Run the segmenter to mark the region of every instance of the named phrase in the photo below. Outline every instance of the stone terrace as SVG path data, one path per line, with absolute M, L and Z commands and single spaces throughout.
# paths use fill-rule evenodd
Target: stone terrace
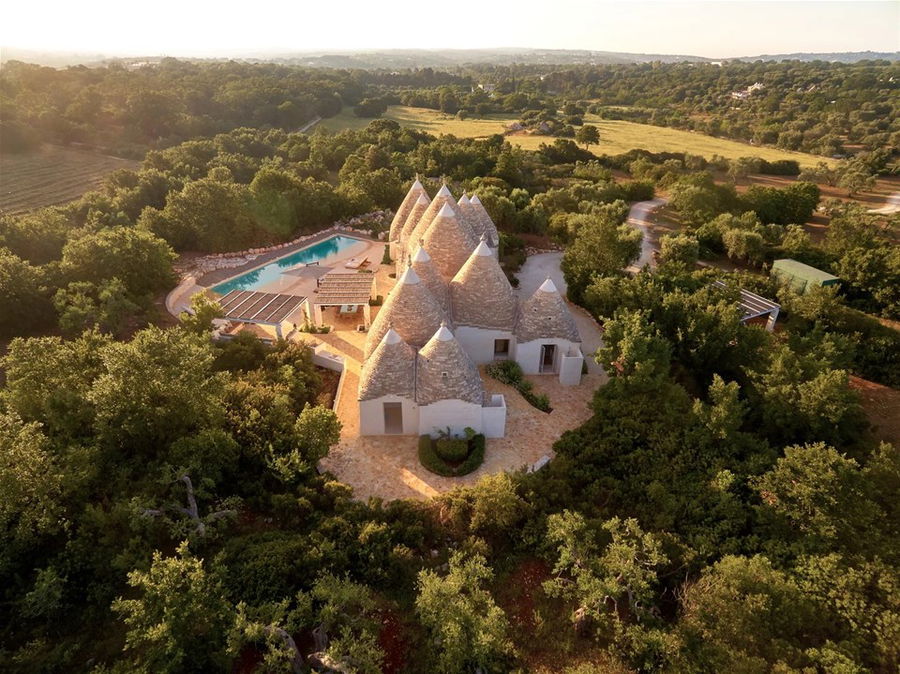
M 331 333 L 319 335 L 302 335 L 306 340 L 325 342 L 330 350 L 346 357 L 346 372 L 336 411 L 343 425 L 341 438 L 320 465 L 354 488 L 355 497 L 362 500 L 377 497 L 386 500 L 407 498 L 426 499 L 460 486 L 472 485 L 484 475 L 515 470 L 532 465 L 543 457 L 553 455 L 552 446 L 564 431 L 577 427 L 590 417 L 589 404 L 595 390 L 606 381 L 606 376 L 592 360 L 592 353 L 600 343 L 600 327 L 585 313 L 570 305 L 581 335 L 589 372 L 576 387 L 561 386 L 555 375 L 528 376 L 537 392 L 548 394 L 553 410 L 549 415 L 530 406 L 519 393 L 482 373 L 486 392 L 504 394 L 508 410 L 505 438 L 487 439 L 485 463 L 474 472 L 464 477 L 448 478 L 429 473 L 419 462 L 417 456 L 417 438 L 413 436 L 359 436 L 358 387 L 362 356 L 366 335 L 352 330 L 350 325 L 339 322 Z M 395 280 L 388 278 L 389 268 L 382 266 L 377 269 L 377 292 L 385 296 Z

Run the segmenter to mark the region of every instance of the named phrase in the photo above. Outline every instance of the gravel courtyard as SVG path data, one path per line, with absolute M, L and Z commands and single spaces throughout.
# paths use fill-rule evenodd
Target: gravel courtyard
M 553 456 L 552 446 L 564 431 L 577 427 L 590 417 L 589 404 L 595 390 L 606 381 L 606 375 L 591 357 L 601 343 L 601 332 L 596 322 L 580 308 L 569 305 L 581 335 L 589 372 L 576 387 L 565 387 L 560 385 L 555 375 L 528 376 L 536 392 L 548 394 L 553 410 L 549 415 L 529 405 L 517 391 L 482 374 L 485 387 L 489 393 L 503 393 L 507 406 L 506 438 L 487 439 L 485 462 L 471 474 L 456 478 L 442 477 L 429 472 L 419 462 L 417 456 L 417 436 L 358 436 L 359 420 L 357 396 L 362 353 L 366 335 L 349 329 L 337 329 L 327 334 L 306 337 L 328 344 L 329 350 L 344 356 L 346 371 L 336 410 L 343 425 L 340 441 L 320 463 L 322 469 L 332 472 L 342 481 L 353 487 L 355 497 L 362 500 L 376 497 L 386 500 L 409 498 L 426 499 L 460 486 L 475 484 L 484 475 L 505 471 L 514 471 L 533 464 L 545 456 Z M 523 291 L 533 290 L 555 264 L 557 271 L 550 275 L 556 280 L 558 273 L 558 259 L 535 256 L 523 268 Z M 385 266 L 377 271 L 378 293 L 385 295 L 393 283 Z

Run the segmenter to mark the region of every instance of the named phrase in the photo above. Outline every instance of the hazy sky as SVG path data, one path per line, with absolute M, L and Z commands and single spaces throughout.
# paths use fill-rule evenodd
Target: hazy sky
M 900 49 L 900 0 L 780 1 L 719 0 L 706 2 L 621 0 L 463 0 L 423 2 L 408 0 L 217 0 L 16 0 L 5 3 L 0 15 L 0 44 L 19 48 L 131 55 L 240 55 L 258 51 L 391 48 L 458 48 L 513 47 L 566 48 L 726 57 L 768 53 L 844 51 L 895 51 Z

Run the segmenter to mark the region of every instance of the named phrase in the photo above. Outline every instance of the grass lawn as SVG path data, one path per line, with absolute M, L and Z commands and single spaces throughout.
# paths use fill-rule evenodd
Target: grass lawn
M 711 158 L 715 153 L 730 159 L 746 156 L 755 156 L 771 161 L 783 159 L 796 159 L 801 166 L 814 165 L 825 158 L 808 154 L 781 150 L 774 148 L 753 146 L 735 141 L 674 129 L 618 120 L 602 120 L 593 115 L 585 115 L 585 121 L 599 127 L 601 143 L 590 148 L 594 154 L 619 154 L 638 147 L 654 152 L 685 152 Z M 402 125 L 435 134 L 450 134 L 460 137 L 481 137 L 505 132 L 505 125 L 516 120 L 513 116 L 493 115 L 488 118 L 459 120 L 455 117 L 434 110 L 404 106 L 390 106 L 383 117 L 396 121 Z M 351 108 L 345 108 L 339 115 L 322 121 L 320 125 L 332 131 L 363 128 L 372 120 L 355 117 Z M 543 143 L 553 143 L 554 137 L 516 134 L 507 137 L 510 142 L 529 150 L 535 150 Z

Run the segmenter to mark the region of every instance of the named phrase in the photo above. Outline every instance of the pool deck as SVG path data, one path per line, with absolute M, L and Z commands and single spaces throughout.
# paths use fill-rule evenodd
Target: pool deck
M 355 233 L 331 230 L 326 230 L 294 245 L 260 254 L 252 260 L 241 266 L 218 269 L 204 274 L 195 280 L 198 285 L 208 288 L 292 254 L 298 251 L 335 236 L 342 236 L 358 239 L 362 242 L 371 244 L 369 249 L 364 249 L 363 254 L 369 255 L 372 265 L 378 264 L 381 260 L 384 243 L 374 238 Z M 344 255 L 344 250 L 332 260 L 328 262 L 332 267 L 338 262 L 342 262 L 354 256 L 353 254 Z M 377 259 L 373 259 L 368 251 L 377 247 L 379 251 Z

